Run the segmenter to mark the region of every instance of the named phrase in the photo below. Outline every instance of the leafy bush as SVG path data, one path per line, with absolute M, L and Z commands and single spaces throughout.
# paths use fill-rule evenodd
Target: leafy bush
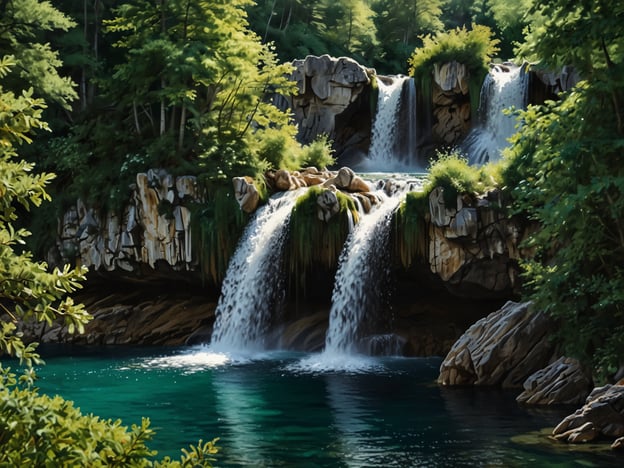
M 444 197 L 445 203 L 449 206 L 456 206 L 456 199 L 458 194 L 481 194 L 500 183 L 497 166 L 492 164 L 487 164 L 480 167 L 469 165 L 467 160 L 457 152 L 450 152 L 448 153 L 438 153 L 438 159 L 431 164 L 428 175 L 423 191 L 428 195 L 435 187 L 442 187 L 444 190 Z
M 527 240 L 526 246 L 535 252 L 534 257 L 523 264 L 527 298 L 561 322 L 558 337 L 566 353 L 594 366 L 597 375 L 603 378 L 615 372 L 624 360 L 624 236 L 624 164 L 621 157 L 624 141 L 613 113 L 611 90 L 602 80 L 596 79 L 593 83 L 583 82 L 559 101 L 551 101 L 541 106 L 531 106 L 521 115 L 525 123 L 514 138 L 512 147 L 504 154 L 507 161 L 503 174 L 505 183 L 512 191 L 516 211 L 536 221 L 541 228 Z
M 472 29 L 468 29 L 464 26 L 453 30 L 426 35 L 421 37 L 423 45 L 415 50 L 409 60 L 409 73 L 416 78 L 422 94 L 427 97 L 431 96 L 431 79 L 435 64 L 441 64 L 454 61 L 465 65 L 469 72 L 469 88 L 472 110 L 475 114 L 479 104 L 480 90 L 489 65 L 498 51 L 499 40 L 493 38 L 493 32 L 489 27 L 481 25 L 473 25 Z
M 332 155 L 333 151 L 331 147 L 331 143 L 327 135 L 319 135 L 313 142 L 303 147 L 301 153 L 299 165 L 302 168 L 312 166 L 322 170 L 323 169 L 334 164 L 335 160 Z
M 84 466 L 183 467 L 210 466 L 218 450 L 216 446 L 217 439 L 181 450 L 183 454 L 179 461 L 172 461 L 168 456 L 158 463 L 151 460 L 157 453 L 146 446 L 156 433 L 149 427 L 149 420 L 144 418 L 140 425 L 134 425 L 129 429 L 121 424 L 120 420 L 104 420 L 92 415 L 85 415 L 69 401 L 58 396 L 52 397 L 40 394 L 33 387 L 17 385 L 15 378 L 5 374 L 0 376 L 0 466 Z
M 421 37 L 423 45 L 415 50 L 409 60 L 410 74 L 418 78 L 432 72 L 435 63 L 445 63 L 455 61 L 466 65 L 469 71 L 477 77 L 487 72 L 488 66 L 497 52 L 499 40 L 493 38 L 493 32 L 489 27 L 481 25 L 473 25 L 472 29 L 468 29 L 464 26 L 450 31 L 440 32 L 433 35 L 429 34 Z

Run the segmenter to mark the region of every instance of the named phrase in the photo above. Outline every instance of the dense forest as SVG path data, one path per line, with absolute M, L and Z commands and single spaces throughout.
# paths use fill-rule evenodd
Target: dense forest
M 232 175 L 256 175 L 269 168 L 331 164 L 329 142 L 321 140 L 303 148 L 296 140 L 290 117 L 265 98 L 271 93 L 293 93 L 289 61 L 311 54 L 347 55 L 383 73 L 423 73 L 417 67 L 465 50 L 461 34 L 488 27 L 476 40 L 475 63 L 497 59 L 529 60 L 534 66 L 555 70 L 567 64 L 576 68 L 583 80 L 569 92 L 519 114 L 523 124 L 499 167 L 488 169 L 488 182 L 510 192 L 509 212 L 537 221 L 540 228 L 526 244 L 535 255 L 524 264 L 525 296 L 561 322 L 559 341 L 569 354 L 582 358 L 601 379 L 608 379 L 624 361 L 624 34 L 624 3 L 614 0 L 583 1 L 427 0 L 340 0 L 309 2 L 297 0 L 191 0 L 71 1 L 7 0 L 0 2 L 0 305 L 10 318 L 0 329 L 0 355 L 16 356 L 28 366 L 39 361 L 35 351 L 15 334 L 15 321 L 30 316 L 46 322 L 61 315 L 70 327 L 80 330 L 89 315 L 64 295 L 78 287 L 85 271 L 68 269 L 52 273 L 21 247 L 26 241 L 38 252 L 66 204 L 79 197 L 92 204 L 113 209 L 120 205 L 136 172 L 152 167 L 166 167 L 177 174 L 197 174 L 209 200 L 216 202 Z M 31 366 L 19 377 L 3 364 L 0 369 L 1 425 L 11 424 L 13 439 L 2 425 L 0 462 L 9 464 L 44 463 L 48 451 L 60 448 L 69 463 L 83 464 L 87 461 L 148 466 L 149 450 L 143 445 L 152 432 L 146 423 L 130 430 L 81 415 L 66 402 L 36 395 Z M 245 222 L 228 211 L 206 208 L 196 218 L 235 231 Z M 185 454 L 181 464 L 209 463 L 216 450 L 212 443 L 201 443 Z M 48 200 L 50 192 L 57 205 L 48 204 L 31 228 L 39 233 L 32 237 L 17 221 L 30 218 L 29 209 Z M 15 408 L 31 408 L 31 414 L 17 413 Z M 30 438 L 33 431 L 50 437 Z

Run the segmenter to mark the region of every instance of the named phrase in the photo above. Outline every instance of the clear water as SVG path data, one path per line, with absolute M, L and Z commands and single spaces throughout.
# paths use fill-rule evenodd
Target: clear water
M 122 418 L 126 425 L 140 422 L 141 416 L 148 416 L 159 431 L 151 446 L 159 451 L 159 455 L 179 455 L 179 449 L 197 441 L 220 437 L 221 450 L 217 465 L 223 467 L 250 466 L 283 467 L 387 467 L 512 466 L 615 466 L 618 460 L 610 451 L 596 453 L 577 450 L 550 442 L 543 436 L 521 436 L 531 431 L 554 425 L 568 410 L 554 412 L 522 409 L 516 405 L 512 394 L 494 390 L 440 388 L 434 382 L 441 359 L 361 358 L 370 365 L 349 367 L 350 371 L 318 372 L 304 363 L 314 355 L 275 353 L 234 361 L 199 347 L 180 349 L 131 349 L 127 348 L 71 349 L 53 353 L 43 351 L 48 364 L 40 370 L 39 388 L 50 394 L 58 394 L 75 401 L 82 411 L 108 418 Z

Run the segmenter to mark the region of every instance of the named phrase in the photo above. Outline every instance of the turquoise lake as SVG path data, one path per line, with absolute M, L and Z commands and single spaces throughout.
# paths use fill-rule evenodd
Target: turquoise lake
M 159 458 L 164 455 L 179 456 L 179 449 L 197 441 L 220 437 L 217 466 L 300 467 L 401 467 L 506 466 L 618 466 L 618 457 L 608 450 L 596 451 L 585 447 L 575 448 L 549 441 L 543 429 L 556 425 L 572 409 L 544 410 L 524 408 L 515 404 L 515 394 L 492 389 L 442 388 L 435 381 L 441 360 L 437 358 L 352 358 L 330 363 L 320 355 L 274 352 L 246 358 L 228 359 L 203 347 L 181 348 L 42 348 L 47 365 L 39 369 L 38 387 L 45 393 L 58 394 L 75 401 L 82 411 L 106 418 L 121 418 L 126 425 L 140 422 L 142 416 L 148 417 L 158 432 L 150 447 L 159 451 Z

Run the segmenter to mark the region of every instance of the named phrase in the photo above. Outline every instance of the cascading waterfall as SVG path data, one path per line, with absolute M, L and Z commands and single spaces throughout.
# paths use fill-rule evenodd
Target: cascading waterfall
M 301 191 L 288 191 L 270 199 L 267 204 L 259 209 L 248 225 L 229 264 L 216 311 L 216 318 L 211 341 L 211 349 L 220 352 L 234 352 L 263 350 L 266 331 L 270 323 L 272 311 L 278 307 L 284 293 L 284 286 L 281 277 L 281 263 L 288 222 L 292 209 Z
M 379 95 L 378 93 L 377 110 L 373 124 L 371 139 L 371 144 L 369 150 L 369 157 L 363 169 L 367 171 L 385 171 L 397 169 L 400 164 L 395 158 L 397 145 L 399 127 L 397 122 L 400 108 L 401 95 L 404 84 L 411 79 L 408 77 L 401 76 L 393 78 L 391 84 L 387 84 L 381 79 L 377 79 Z
M 404 182 L 400 185 L 395 185 L 395 192 L 389 197 L 381 190 L 376 193 L 383 201 L 370 213 L 362 218 L 351 233 L 341 254 L 335 280 L 325 350 L 325 355 L 340 354 L 350 354 L 358 351 L 358 341 L 363 335 L 366 317 L 378 315 L 378 309 L 383 307 L 384 296 L 387 292 L 387 285 L 383 280 L 389 276 L 389 263 L 388 246 L 390 238 L 392 215 L 407 191 L 416 189 L 413 182 Z
M 516 120 L 515 115 L 506 115 L 505 110 L 511 108 L 522 109 L 526 108 L 528 97 L 528 75 L 522 67 L 510 66 L 494 66 L 486 77 L 482 86 L 478 114 L 478 124 L 467 136 L 462 146 L 471 164 L 483 164 L 500 159 L 501 150 L 508 146 L 508 140 L 516 131 Z

